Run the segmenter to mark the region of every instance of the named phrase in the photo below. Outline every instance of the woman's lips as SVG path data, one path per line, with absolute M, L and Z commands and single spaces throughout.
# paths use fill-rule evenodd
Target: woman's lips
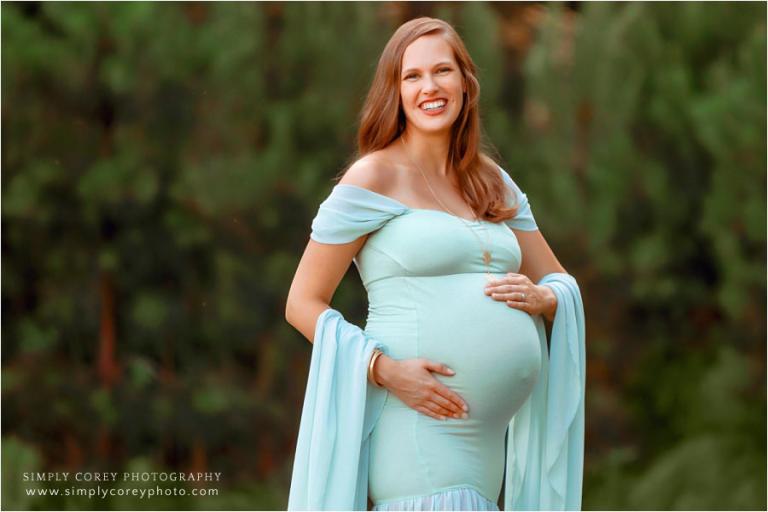
M 426 110 L 422 108 L 418 109 L 427 115 L 432 116 L 440 115 L 442 113 L 447 109 L 447 101 L 443 106 L 429 110 Z

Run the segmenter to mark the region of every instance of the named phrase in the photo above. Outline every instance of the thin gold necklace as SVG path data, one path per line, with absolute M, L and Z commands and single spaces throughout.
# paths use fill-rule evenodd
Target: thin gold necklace
M 431 186 L 430 182 L 423 171 L 420 166 L 417 165 L 411 157 L 404 139 L 404 136 L 401 136 L 401 143 L 403 144 L 405 153 L 408 159 L 415 168 L 420 172 L 433 196 L 443 209 L 461 221 L 473 234 L 478 241 L 482 249 L 482 257 L 485 267 L 486 280 L 489 281 L 493 278 L 490 273 L 489 267 L 492 260 L 492 256 L 491 252 L 486 245 L 484 245 L 482 241 L 475 231 L 466 219 L 456 214 L 444 205 Z M 473 209 L 476 222 L 480 222 Z M 486 232 L 486 240 L 490 246 L 490 241 Z

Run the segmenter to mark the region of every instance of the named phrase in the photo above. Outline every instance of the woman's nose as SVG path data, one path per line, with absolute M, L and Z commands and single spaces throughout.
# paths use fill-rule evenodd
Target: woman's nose
M 437 87 L 436 83 L 433 78 L 429 75 L 427 75 L 424 80 L 424 83 L 423 88 L 424 92 L 431 92 L 437 89 Z

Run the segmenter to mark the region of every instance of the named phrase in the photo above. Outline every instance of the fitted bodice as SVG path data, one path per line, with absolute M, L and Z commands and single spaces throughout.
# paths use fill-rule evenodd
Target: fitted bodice
M 517 272 L 521 264 L 521 252 L 516 236 L 505 223 L 493 223 L 485 221 L 467 221 L 437 210 L 409 209 L 401 215 L 394 217 L 381 229 L 371 234 L 355 259 L 363 284 L 367 287 L 377 280 L 397 276 L 433 276 L 469 273 L 486 273 L 486 267 L 483 261 L 483 248 L 490 250 L 492 257 L 487 269 L 491 273 Z

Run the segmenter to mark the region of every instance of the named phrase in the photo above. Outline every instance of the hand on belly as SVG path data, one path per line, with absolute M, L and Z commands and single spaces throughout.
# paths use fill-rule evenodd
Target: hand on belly
M 448 379 L 438 376 L 449 388 L 464 397 L 471 409 L 471 420 L 506 423 L 522 405 L 532 391 L 538 377 L 540 364 L 539 353 L 530 350 L 498 354 L 494 357 L 467 357 L 464 361 L 455 363 L 456 375 Z
M 442 361 L 457 372 L 451 377 L 435 376 L 442 382 L 464 398 L 469 404 L 472 418 L 476 420 L 506 422 L 520 408 L 532 390 L 539 373 L 541 361 L 540 339 L 533 320 L 527 313 L 511 309 L 500 303 L 494 303 L 496 307 L 486 310 L 487 314 L 466 322 L 460 320 L 431 324 L 425 327 L 429 333 L 420 339 L 420 355 L 428 359 Z
M 433 376 L 432 372 L 453 378 L 451 370 L 444 364 L 423 358 L 406 359 L 400 361 L 382 356 L 376 366 L 382 365 L 377 373 L 380 377 L 380 383 L 383 385 L 406 405 L 419 412 L 437 419 L 445 419 L 467 415 L 469 407 L 459 394 Z

